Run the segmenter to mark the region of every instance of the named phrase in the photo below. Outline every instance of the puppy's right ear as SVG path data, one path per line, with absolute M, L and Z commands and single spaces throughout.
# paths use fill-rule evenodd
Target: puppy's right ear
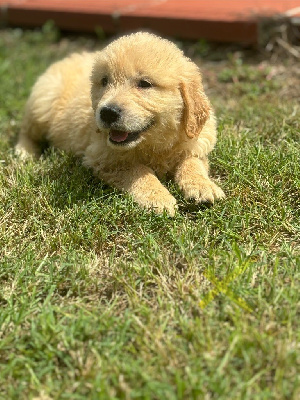
M 200 72 L 191 79 L 185 79 L 181 81 L 180 86 L 180 90 L 184 105 L 183 116 L 183 122 L 186 135 L 190 138 L 193 138 L 199 135 L 209 116 L 211 111 L 211 106 L 209 101 L 207 97 L 204 92 Z

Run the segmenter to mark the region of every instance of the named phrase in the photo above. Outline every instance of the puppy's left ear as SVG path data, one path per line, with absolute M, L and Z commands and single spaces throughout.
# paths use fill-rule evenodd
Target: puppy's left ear
M 183 122 L 186 135 L 190 138 L 193 138 L 199 135 L 210 114 L 211 110 L 211 106 L 209 101 L 204 92 L 200 72 L 196 71 L 198 72 L 192 78 L 188 79 L 183 79 L 180 84 L 180 89 L 184 104 L 183 117 Z

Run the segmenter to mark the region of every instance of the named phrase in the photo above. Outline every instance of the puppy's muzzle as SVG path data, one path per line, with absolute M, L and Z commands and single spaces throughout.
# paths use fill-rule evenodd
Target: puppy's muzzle
M 120 119 L 122 110 L 118 106 L 111 104 L 112 105 L 103 106 L 100 111 L 100 118 L 107 126 L 111 126 L 112 124 L 116 122 Z

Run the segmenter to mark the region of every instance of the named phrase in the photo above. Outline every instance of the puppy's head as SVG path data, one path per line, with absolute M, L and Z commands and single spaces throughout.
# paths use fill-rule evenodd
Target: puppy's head
M 210 105 L 203 91 L 200 72 L 197 66 L 187 58 L 183 54 L 173 43 L 148 33 L 139 33 L 122 37 L 109 45 L 102 51 L 97 54 L 93 68 L 91 79 L 92 85 L 91 93 L 96 122 L 101 132 L 107 135 L 107 141 L 110 146 L 126 149 L 133 148 L 144 142 L 148 145 L 157 146 L 161 149 L 170 147 L 183 136 L 193 138 L 199 134 L 210 113 Z

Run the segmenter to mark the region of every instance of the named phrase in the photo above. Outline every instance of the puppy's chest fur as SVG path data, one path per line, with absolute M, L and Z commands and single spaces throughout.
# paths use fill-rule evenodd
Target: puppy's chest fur
M 124 153 L 112 152 L 110 162 L 108 162 L 105 153 L 104 159 L 100 156 L 98 159 L 98 165 L 100 170 L 109 167 L 109 169 L 130 169 L 135 166 L 142 165 L 146 166 L 152 169 L 159 178 L 164 178 L 168 173 L 173 174 L 178 164 L 183 157 L 183 152 L 178 151 L 175 158 L 171 151 L 165 152 L 159 152 L 157 153 L 149 151 L 145 152 L 137 151 L 129 151 Z

